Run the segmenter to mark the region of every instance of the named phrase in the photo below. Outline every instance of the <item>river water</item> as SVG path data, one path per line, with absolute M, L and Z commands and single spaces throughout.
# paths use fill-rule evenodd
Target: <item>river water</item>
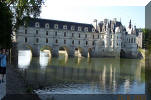
M 41 52 L 40 57 L 32 57 L 30 51 L 19 51 L 18 62 L 18 70 L 22 73 L 23 77 L 27 80 L 28 84 L 34 86 L 34 88 L 37 88 L 35 92 L 42 94 L 144 94 L 145 92 L 145 74 L 144 61 L 142 60 L 130 59 L 108 58 L 77 58 L 79 57 L 72 58 L 68 58 L 64 55 L 62 54 L 57 58 L 51 58 L 48 54 L 48 53 Z

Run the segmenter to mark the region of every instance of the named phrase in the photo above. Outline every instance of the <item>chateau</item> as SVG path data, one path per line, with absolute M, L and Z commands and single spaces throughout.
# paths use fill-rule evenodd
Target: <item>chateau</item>
M 20 26 L 16 34 L 16 37 L 18 50 L 30 49 L 32 52 L 33 56 L 39 56 L 41 50 L 47 49 L 51 51 L 52 57 L 57 57 L 59 54 L 59 49 L 63 49 L 66 50 L 68 56 L 70 57 L 74 57 L 75 56 L 75 52 L 77 49 L 79 53 L 84 57 L 122 57 L 133 58 L 137 58 L 138 50 L 138 46 L 136 38 L 139 33 L 136 28 L 136 26 L 132 27 L 131 21 L 130 19 L 129 25 L 127 28 L 123 26 L 121 22 L 114 19 L 113 20 L 105 19 L 97 24 L 96 20 L 94 24 L 90 24 L 71 22 L 55 20 L 41 19 L 36 18 L 32 18 L 24 25 Z

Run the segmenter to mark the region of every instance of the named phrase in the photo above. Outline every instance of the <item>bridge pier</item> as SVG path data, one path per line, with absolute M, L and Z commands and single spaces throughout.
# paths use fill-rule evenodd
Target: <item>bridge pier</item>
M 74 57 L 75 55 L 74 56 L 75 50 L 74 49 L 70 49 L 68 52 L 68 57 Z
M 88 50 L 83 50 L 82 53 L 83 58 L 84 57 L 88 57 Z
M 40 48 L 37 44 L 36 46 L 33 46 L 31 50 L 33 58 L 34 57 L 39 57 L 40 55 Z
M 52 57 L 58 57 L 59 55 L 59 50 L 57 48 L 53 48 L 52 52 L 50 53 L 52 53 Z

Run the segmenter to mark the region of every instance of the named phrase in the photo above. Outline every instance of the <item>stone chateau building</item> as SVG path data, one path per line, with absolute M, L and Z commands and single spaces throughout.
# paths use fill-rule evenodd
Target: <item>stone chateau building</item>
M 70 57 L 74 57 L 75 56 L 75 52 L 77 49 L 79 53 L 84 57 L 121 57 L 136 58 L 138 53 L 138 47 L 136 39 L 138 32 L 135 25 L 133 28 L 130 20 L 128 28 L 124 27 L 121 22 L 120 22 L 115 19 L 111 20 L 105 19 L 97 24 L 98 23 L 90 24 L 80 23 L 63 21 L 55 20 L 33 18 L 32 18 L 24 25 L 20 26 L 16 34 L 17 46 L 19 50 L 27 49 L 27 48 L 31 50 L 34 57 L 35 56 L 39 56 L 41 50 L 45 49 L 49 49 L 53 57 L 57 57 L 59 54 L 59 49 L 63 49 L 67 51 L 67 55 Z

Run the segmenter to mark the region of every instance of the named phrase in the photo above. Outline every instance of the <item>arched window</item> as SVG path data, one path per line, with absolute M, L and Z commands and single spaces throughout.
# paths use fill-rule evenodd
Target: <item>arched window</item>
M 54 24 L 54 29 L 58 29 L 58 24 Z
M 36 22 L 35 25 L 35 27 L 40 27 L 39 22 Z
M 63 25 L 63 29 L 67 29 L 67 25 Z
M 45 28 L 49 28 L 49 24 L 47 22 L 45 25 Z
M 92 28 L 92 32 L 95 32 L 95 30 L 96 29 Z

